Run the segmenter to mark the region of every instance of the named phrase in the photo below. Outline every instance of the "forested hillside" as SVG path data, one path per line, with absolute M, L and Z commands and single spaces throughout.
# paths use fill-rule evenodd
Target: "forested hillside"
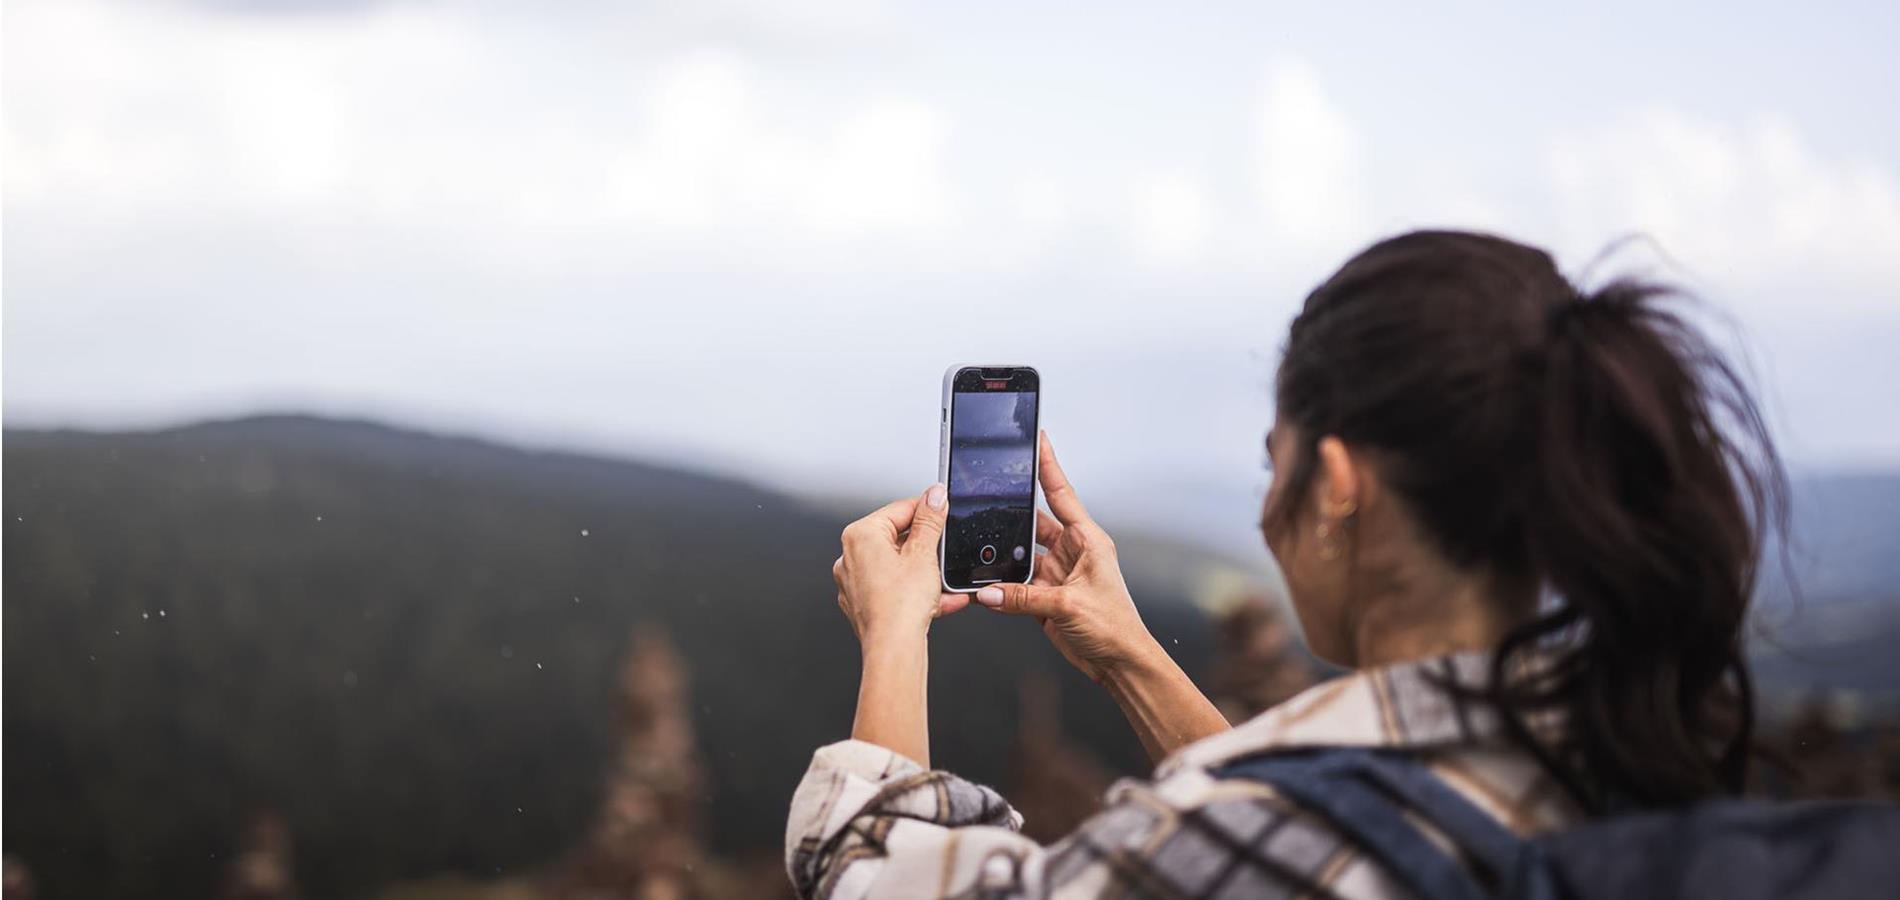
M 239 836 L 260 811 L 276 811 L 295 842 L 297 879 L 311 896 L 363 896 L 391 883 L 449 872 L 490 880 L 545 869 L 589 829 L 615 745 L 616 676 L 633 627 L 668 636 L 686 670 L 711 850 L 734 858 L 775 854 L 790 793 L 814 748 L 848 734 L 859 660 L 835 605 L 829 570 L 845 515 L 738 482 L 643 464 L 516 449 L 353 422 L 274 416 L 147 433 L 9 432 L 5 434 L 4 610 L 5 852 L 30 866 L 43 898 L 213 896 Z M 1797 569 L 1813 588 L 1780 631 L 1788 645 L 1761 660 L 1768 696 L 1797 711 L 1817 684 L 1853 689 L 1860 713 L 1894 703 L 1896 607 L 1890 548 L 1895 480 L 1866 478 L 1806 485 Z M 936 625 L 932 639 L 933 747 L 938 762 L 991 783 L 1035 789 L 1039 763 L 1019 746 L 1019 699 L 1032 672 L 1055 678 L 1061 729 L 1115 772 L 1141 773 L 1146 763 L 1114 707 L 1048 649 L 1034 623 L 973 609 Z M 1222 563 L 1175 545 L 1118 533 L 1148 624 L 1197 676 L 1212 658 L 1211 624 L 1181 594 L 1192 583 L 1238 583 Z M 1244 682 L 1247 639 L 1237 640 L 1236 673 Z M 1043 727 L 1032 737 L 1054 747 L 1059 736 Z
M 653 623 L 672 635 L 690 671 L 715 847 L 771 851 L 781 840 L 785 803 L 813 748 L 848 733 L 858 659 L 828 576 L 842 519 L 749 485 L 633 463 L 524 451 L 349 422 L 264 417 L 141 435 L 9 431 L 5 437 L 5 801 L 7 850 L 31 861 L 47 896 L 208 896 L 223 853 L 254 809 L 280 809 L 296 837 L 303 878 L 319 895 L 349 893 L 391 878 L 448 870 L 484 875 L 549 859 L 587 824 L 608 750 L 615 666 L 634 623 Z M 940 758 L 982 778 L 1002 777 L 1023 672 L 1061 667 L 1032 624 L 973 610 L 934 631 L 935 738 Z M 1141 757 L 1108 702 L 1077 686 L 1066 714 L 1119 765 L 1134 770 Z M 1186 607 L 1149 595 L 1150 608 L 1193 656 L 1205 656 L 1205 629 Z

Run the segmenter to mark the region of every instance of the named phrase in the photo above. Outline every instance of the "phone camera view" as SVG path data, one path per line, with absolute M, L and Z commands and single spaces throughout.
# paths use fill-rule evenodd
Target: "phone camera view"
M 1034 488 L 1037 416 L 1037 394 L 1032 390 L 956 390 L 952 400 L 948 519 L 943 563 L 947 582 L 954 587 L 967 587 L 1002 581 L 1024 581 L 1029 574 L 1033 547 Z

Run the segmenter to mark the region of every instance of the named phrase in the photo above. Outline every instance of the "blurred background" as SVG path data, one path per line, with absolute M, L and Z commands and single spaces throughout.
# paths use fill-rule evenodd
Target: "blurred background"
M 1580 278 L 1637 270 L 1678 281 L 1705 299 L 1706 322 L 1745 358 L 1797 480 L 1791 552 L 1765 582 L 1755 650 L 1771 754 L 1764 791 L 1895 796 L 1900 780 L 1900 414 L 1900 57 L 1900 8 L 1890 3 L 1499 5 L 765 2 L 512 4 L 487 0 L 7 0 L 0 8 L 0 185 L 4 206 L 4 835 L 7 897 L 774 896 L 786 801 L 814 747 L 847 735 L 858 663 L 827 574 L 842 523 L 934 478 L 940 373 L 955 362 L 1031 362 L 1044 373 L 1043 418 L 1081 492 L 1118 541 L 1150 627 L 1234 717 L 1258 710 L 1321 676 L 1288 629 L 1256 522 L 1273 371 L 1286 324 L 1306 292 L 1361 245 L 1419 225 L 1492 229 L 1548 247 Z M 1110 778 L 1145 767 L 1115 708 L 1023 626 L 976 612 L 934 630 L 932 726 L 938 763 L 1002 787 L 1046 837 L 1078 821 Z

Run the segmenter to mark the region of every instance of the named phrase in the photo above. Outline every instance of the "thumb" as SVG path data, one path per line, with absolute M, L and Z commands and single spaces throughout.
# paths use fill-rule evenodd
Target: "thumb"
M 943 483 L 936 483 L 923 493 L 923 502 L 917 505 L 905 543 L 905 550 L 915 553 L 927 552 L 935 555 L 938 540 L 944 532 L 947 515 L 947 493 Z
M 1063 619 L 1068 611 L 1068 599 L 1061 587 L 1018 583 L 1008 583 L 987 586 L 978 591 L 975 598 L 978 603 L 1006 614 L 1034 616 L 1047 619 Z

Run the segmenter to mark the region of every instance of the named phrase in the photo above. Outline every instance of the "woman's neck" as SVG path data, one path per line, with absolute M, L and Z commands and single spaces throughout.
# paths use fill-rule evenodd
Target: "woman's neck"
M 1382 567 L 1386 573 L 1366 595 L 1360 596 L 1352 634 L 1355 668 L 1369 668 L 1452 653 L 1491 649 L 1535 610 L 1536 586 L 1512 583 L 1483 570 L 1462 570 L 1436 559 L 1412 561 L 1409 565 Z

